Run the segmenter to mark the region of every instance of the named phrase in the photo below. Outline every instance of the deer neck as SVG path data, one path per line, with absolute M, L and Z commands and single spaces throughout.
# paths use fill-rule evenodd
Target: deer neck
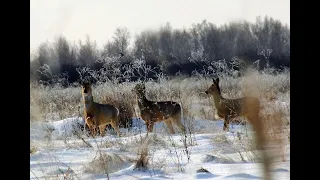
M 147 99 L 144 93 L 140 93 L 137 95 L 137 99 L 139 108 L 143 108 L 141 107 L 146 106 L 149 101 Z
M 86 109 L 90 109 L 91 106 L 92 108 L 93 100 L 93 96 L 91 95 L 83 95 L 83 98 L 85 106 Z
M 221 104 L 221 100 L 223 100 L 223 98 L 220 91 L 214 91 L 212 95 L 213 95 L 214 101 L 214 105 L 215 103 L 216 108 L 219 108 Z

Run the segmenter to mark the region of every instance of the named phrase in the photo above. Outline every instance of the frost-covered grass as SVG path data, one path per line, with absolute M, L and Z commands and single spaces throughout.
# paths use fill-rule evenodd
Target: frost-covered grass
M 159 101 L 173 100 L 181 103 L 184 109 L 184 115 L 189 118 L 196 116 L 201 119 L 214 119 L 214 110 L 212 98 L 203 92 L 212 84 L 211 76 L 220 77 L 220 86 L 224 97 L 229 98 L 237 98 L 245 95 L 256 96 L 264 103 L 273 102 L 277 100 L 283 102 L 290 103 L 290 70 L 278 72 L 272 69 L 268 69 L 264 71 L 258 71 L 254 69 L 250 69 L 245 71 L 243 77 L 236 77 L 230 76 L 227 72 L 223 73 L 208 74 L 196 74 L 191 77 L 187 77 L 179 76 L 171 78 L 162 76 L 156 81 L 146 81 L 147 96 L 150 100 Z M 30 105 L 31 113 L 30 121 L 41 120 L 58 120 L 74 116 L 82 116 L 83 112 L 83 108 L 81 96 L 81 89 L 80 85 L 63 88 L 58 85 L 52 87 L 48 87 L 38 84 L 30 84 L 30 95 L 31 103 Z M 125 82 L 120 84 L 110 81 L 93 85 L 93 94 L 95 102 L 104 103 L 111 103 L 117 106 L 121 104 L 125 104 L 127 110 L 132 112 L 126 116 L 136 116 L 137 111 L 134 111 L 137 107 L 134 93 L 131 91 L 137 82 Z
M 121 128 L 122 136 L 118 138 L 113 130 L 109 128 L 105 137 L 87 137 L 80 127 L 84 125 L 83 114 L 83 107 L 81 99 L 81 89 L 79 85 L 63 88 L 59 86 L 48 87 L 37 84 L 30 84 L 30 115 L 30 179 L 94 179 L 206 179 L 261 179 L 263 175 L 262 163 L 260 159 L 260 152 L 255 147 L 255 140 L 250 124 L 231 124 L 229 132 L 222 132 L 223 121 L 217 117 L 212 98 L 203 92 L 213 83 L 211 77 L 219 77 L 222 94 L 225 98 L 238 98 L 246 95 L 255 96 L 260 99 L 262 107 L 261 114 L 264 120 L 268 139 L 268 154 L 273 157 L 273 169 L 272 174 L 275 179 L 290 179 L 290 74 L 290 70 L 278 71 L 271 68 L 260 71 L 250 68 L 244 71 L 241 77 L 232 76 L 233 71 L 225 69 L 215 72 L 196 73 L 190 77 L 177 76 L 170 78 L 163 75 L 156 81 L 146 81 L 146 95 L 149 100 L 158 101 L 165 101 L 170 100 L 179 102 L 183 109 L 183 122 L 188 130 L 186 136 L 181 134 L 169 135 L 164 123 L 156 123 L 153 132 L 147 134 L 144 122 L 137 117 L 140 117 L 135 96 L 131 91 L 137 82 L 127 82 L 119 84 L 115 81 L 109 81 L 93 85 L 93 96 L 95 101 L 101 103 L 112 103 L 117 106 L 122 105 L 126 112 L 122 117 L 132 120 L 132 128 Z M 286 161 L 282 163 L 281 152 L 285 153 Z

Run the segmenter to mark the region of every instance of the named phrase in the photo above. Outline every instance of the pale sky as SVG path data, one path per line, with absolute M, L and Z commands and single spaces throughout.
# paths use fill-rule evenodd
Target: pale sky
M 70 41 L 84 40 L 87 34 L 90 36 L 91 40 L 95 40 L 100 49 L 107 41 L 112 39 L 114 32 L 117 27 L 127 27 L 131 34 L 132 38 L 137 34 L 146 29 L 156 29 L 168 22 L 170 23 L 173 28 L 190 28 L 192 24 L 200 23 L 205 19 L 213 24 L 220 25 L 235 20 L 247 20 L 254 23 L 257 16 L 263 17 L 267 15 L 281 21 L 281 22 L 290 26 L 290 0 L 30 0 L 30 51 L 36 50 L 40 43 L 47 41 L 52 42 L 58 35 L 62 34 Z

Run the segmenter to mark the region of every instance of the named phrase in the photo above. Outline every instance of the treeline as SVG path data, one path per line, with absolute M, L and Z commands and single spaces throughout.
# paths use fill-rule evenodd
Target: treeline
M 255 23 L 250 23 L 245 21 L 228 23 L 219 27 L 207 21 L 192 25 L 190 29 L 173 29 L 169 23 L 163 26 L 158 31 L 151 31 L 147 30 L 142 32 L 136 36 L 132 37 L 128 29 L 124 27 L 116 29 L 112 40 L 107 41 L 102 50 L 98 49 L 95 42 L 88 37 L 84 42 L 70 42 L 64 36 L 60 36 L 53 43 L 45 42 L 40 44 L 36 52 L 30 56 L 31 61 L 30 70 L 30 77 L 32 81 L 47 81 L 62 74 L 66 76 L 68 83 L 78 81 L 80 77 L 80 69 L 86 67 L 91 70 L 98 70 L 102 73 L 109 70 L 113 71 L 113 66 L 117 66 L 119 73 L 128 73 L 128 66 L 136 66 L 137 62 L 145 62 L 144 66 L 149 68 L 148 74 L 143 74 L 149 78 L 155 78 L 156 74 L 161 72 L 171 76 L 177 73 L 189 75 L 195 70 L 200 70 L 207 67 L 212 62 L 223 59 L 229 62 L 234 58 L 238 58 L 249 64 L 258 60 L 262 69 L 266 65 L 278 68 L 283 66 L 290 67 L 290 30 L 288 26 L 283 24 L 279 21 L 266 16 L 262 19 L 258 16 Z M 143 75 L 138 72 L 140 68 L 134 68 L 130 72 L 131 77 L 124 77 L 133 81 Z M 132 46 L 130 46 L 131 38 L 134 38 Z

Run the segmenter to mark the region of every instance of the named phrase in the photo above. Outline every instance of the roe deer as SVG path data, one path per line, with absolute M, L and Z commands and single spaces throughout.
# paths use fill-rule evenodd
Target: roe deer
M 260 113 L 260 104 L 259 100 L 255 97 L 245 97 L 234 99 L 227 99 L 222 97 L 219 85 L 219 78 L 216 79 L 218 80 L 213 79 L 213 83 L 205 93 L 208 94 L 212 95 L 214 99 L 214 103 L 217 110 L 217 113 L 220 118 L 224 118 L 224 125 L 223 130 L 225 131 L 229 130 L 229 124 L 231 120 L 237 117 L 243 116 L 244 117 L 253 125 L 258 127 L 253 127 L 255 128 L 259 128 L 256 130 L 261 130 L 261 125 L 259 111 Z
M 266 141 L 265 139 L 264 132 L 265 131 L 262 120 L 260 116 L 260 102 L 258 98 L 254 97 L 248 97 L 250 96 L 234 99 L 227 99 L 222 97 L 221 92 L 219 85 L 219 77 L 215 80 L 213 77 L 213 83 L 205 93 L 212 95 L 214 99 L 214 103 L 217 110 L 217 113 L 220 118 L 224 118 L 224 123 L 223 130 L 225 131 L 229 130 L 229 122 L 233 119 L 240 116 L 245 117 L 252 126 L 255 134 L 257 145 L 258 150 L 264 150 L 264 146 Z M 269 174 L 270 170 L 270 160 L 265 152 L 263 151 L 263 155 L 265 175 L 265 180 L 270 178 Z
M 174 134 L 174 129 L 172 125 L 173 124 L 180 128 L 180 129 L 184 134 L 186 130 L 184 126 L 181 121 L 182 108 L 181 107 L 179 103 L 171 101 L 165 101 L 159 102 L 153 101 L 149 101 L 146 97 L 145 92 L 146 94 L 145 85 L 140 83 L 135 86 L 133 90 L 136 94 L 141 117 L 145 122 L 147 127 L 148 132 L 152 132 L 154 123 L 164 121 L 164 122 L 169 130 L 169 133 Z
M 101 137 L 102 136 L 104 136 L 105 128 L 106 130 L 106 125 L 111 124 L 111 125 L 115 130 L 116 131 L 118 136 L 120 136 L 119 125 L 119 112 L 118 108 L 114 107 L 113 105 L 107 104 L 100 104 L 93 101 L 92 90 L 91 85 L 88 83 L 83 83 L 82 86 L 82 95 L 84 103 L 84 113 L 85 121 L 87 125 L 92 133 L 93 137 L 96 135 L 96 128 L 99 127 Z

